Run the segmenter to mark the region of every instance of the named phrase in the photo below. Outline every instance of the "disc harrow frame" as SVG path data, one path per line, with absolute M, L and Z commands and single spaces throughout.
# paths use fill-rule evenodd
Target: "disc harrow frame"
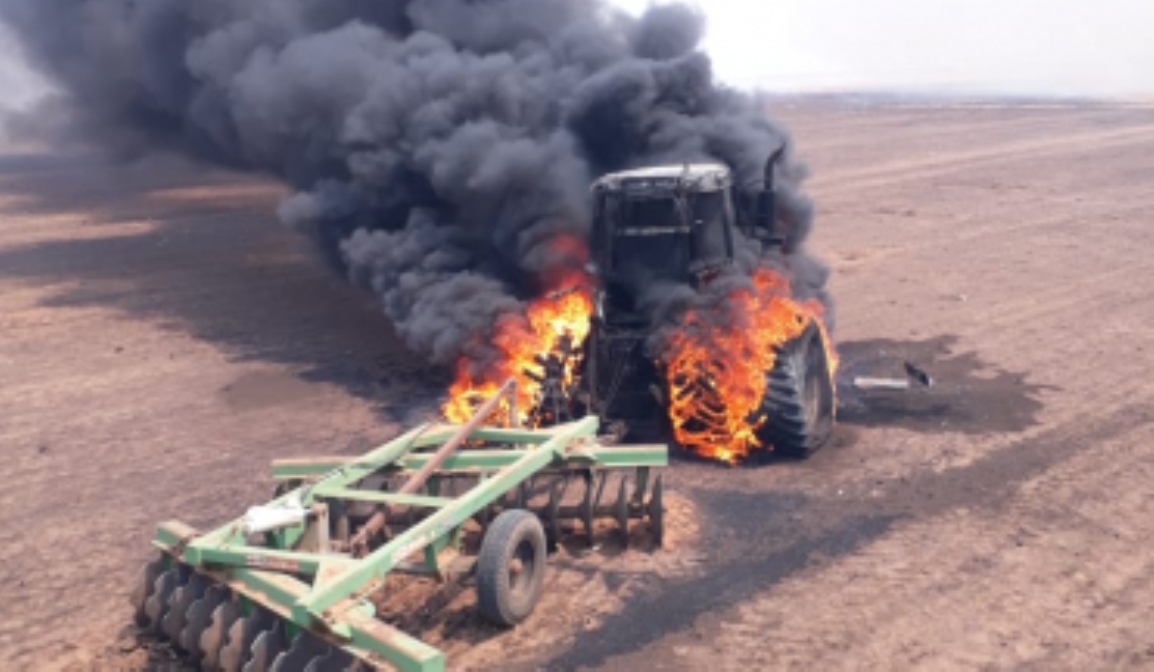
M 560 477 L 549 491 L 549 504 L 536 511 L 554 534 L 560 518 L 582 520 L 592 536 L 592 517 L 611 517 L 627 528 L 630 519 L 647 518 L 660 540 L 663 515 L 661 478 L 649 472 L 669 464 L 666 446 L 605 447 L 597 442 L 600 421 L 594 417 L 542 430 L 506 429 L 478 426 L 486 412 L 465 425 L 423 425 L 360 457 L 278 461 L 272 470 L 282 484 L 274 501 L 260 508 L 264 514 L 303 513 L 301 519 L 281 521 L 254 532 L 251 517 L 238 518 L 206 534 L 177 521 L 160 524 L 153 541 L 162 558 L 147 566 L 134 598 L 138 624 L 187 652 L 192 660 L 215 668 L 241 651 L 245 669 L 279 669 L 276 659 L 288 664 L 313 651 L 317 669 L 344 669 L 357 661 L 370 668 L 383 666 L 425 672 L 444 670 L 445 654 L 379 619 L 370 597 L 396 572 L 426 574 L 445 580 L 471 571 L 476 563 L 462 554 L 463 527 L 471 520 L 487 522 L 495 510 L 526 509 L 530 482 L 542 474 Z M 638 475 L 630 496 L 627 477 L 622 477 L 616 505 L 601 506 L 591 498 L 595 485 L 599 501 L 608 473 L 632 470 Z M 586 483 L 583 504 L 562 507 L 559 495 L 572 477 Z M 374 512 L 357 534 L 349 533 L 348 508 L 357 504 Z M 365 485 L 379 478 L 408 479 L 405 488 L 392 492 Z M 446 497 L 442 485 L 463 480 L 473 483 L 465 493 Z M 205 610 L 215 609 L 221 622 L 206 621 Z M 647 488 L 654 495 L 647 505 L 644 500 Z M 404 509 L 409 525 L 397 520 Z

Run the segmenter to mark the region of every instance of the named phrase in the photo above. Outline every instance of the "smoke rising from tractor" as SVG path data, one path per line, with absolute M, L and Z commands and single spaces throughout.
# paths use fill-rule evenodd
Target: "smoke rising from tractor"
M 716 82 L 708 56 L 698 48 L 706 27 L 698 11 L 679 4 L 655 6 L 636 19 L 594 0 L 201 0 L 0 0 L 0 17 L 19 37 L 28 59 L 62 91 L 38 113 L 58 139 L 98 143 L 122 157 L 166 149 L 277 177 L 293 189 L 278 211 L 286 225 L 314 240 L 319 250 L 357 283 L 374 291 L 409 347 L 441 365 L 466 358 L 482 369 L 501 355 L 489 340 L 500 320 L 525 320 L 528 303 L 586 262 L 582 249 L 555 241 L 586 238 L 590 226 L 589 185 L 598 174 L 652 163 L 724 162 L 753 193 L 768 153 L 789 141 L 786 132 L 767 117 L 762 100 Z M 826 269 L 803 251 L 812 223 L 812 206 L 800 188 L 806 170 L 788 152 L 780 174 L 780 215 L 787 239 L 784 262 L 797 298 L 826 300 Z M 654 286 L 644 293 L 655 326 L 698 298 L 690 287 Z M 760 242 L 742 241 L 738 282 L 749 282 L 757 267 Z

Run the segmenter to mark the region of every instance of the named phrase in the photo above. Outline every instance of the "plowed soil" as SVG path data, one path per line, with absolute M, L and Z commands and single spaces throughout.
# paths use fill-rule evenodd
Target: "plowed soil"
M 416 633 L 448 651 L 453 668 L 784 669 L 1154 668 L 1154 214 L 1154 109 L 1079 105 L 895 107 L 782 101 L 776 110 L 796 131 L 797 151 L 811 163 L 819 226 L 812 247 L 832 265 L 841 354 L 841 423 L 832 444 L 812 460 L 732 469 L 680 458 L 667 474 L 676 531 L 667 550 L 568 549 L 555 558 L 539 613 L 515 632 L 486 628 L 472 614 L 468 589 L 444 589 L 413 605 Z M 268 497 L 271 458 L 363 451 L 435 412 L 445 373 L 429 370 L 399 344 L 371 298 L 354 290 L 274 220 L 277 185 L 168 158 L 115 168 L 89 156 L 0 155 L 0 446 L 6 483 L 0 491 L 0 669 L 134 669 L 169 666 L 162 651 L 144 649 L 129 626 L 128 591 L 156 523 L 173 517 L 207 528 Z M 905 360 L 927 369 L 937 385 L 908 392 L 856 393 L 850 383 L 860 375 L 901 376 Z

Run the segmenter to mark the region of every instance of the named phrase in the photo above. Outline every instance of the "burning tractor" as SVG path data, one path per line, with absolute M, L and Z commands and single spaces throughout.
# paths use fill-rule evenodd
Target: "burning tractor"
M 760 450 L 802 459 L 819 449 L 831 434 L 836 404 L 833 378 L 837 364 L 818 301 L 796 301 L 791 290 L 784 236 L 779 231 L 775 172 L 783 151 L 779 150 L 766 162 L 763 185 L 753 196 L 745 196 L 728 168 L 718 163 L 653 167 L 607 175 L 594 183 L 594 221 L 587 270 L 528 307 L 528 330 L 497 331 L 493 341 L 505 349 L 507 365 L 496 374 L 523 377 L 521 407 L 537 409 L 521 421 L 533 425 L 546 425 L 594 414 L 627 439 L 669 437 L 695 454 L 733 464 Z M 464 361 L 445 410 L 449 418 L 464 418 L 498 381 L 478 379 Z M 682 305 L 670 311 L 668 296 L 687 296 Z
M 578 530 L 593 545 L 599 521 L 614 521 L 625 544 L 641 520 L 659 548 L 665 536 L 664 445 L 617 445 L 620 440 L 664 432 L 698 454 L 734 464 L 760 448 L 803 458 L 819 448 L 831 432 L 835 406 L 833 376 L 836 363 L 817 302 L 798 301 L 791 290 L 783 239 L 778 233 L 773 175 L 780 151 L 769 159 L 756 201 L 743 208 L 729 169 L 713 164 L 652 168 L 609 175 L 594 184 L 595 220 L 588 266 L 530 305 L 524 318 L 501 321 L 492 340 L 505 357 L 499 366 L 480 371 L 463 360 L 443 414 L 455 425 L 424 425 L 363 456 L 280 461 L 273 470 L 281 484 L 272 502 L 250 508 L 245 515 L 206 533 L 175 521 L 161 525 L 152 543 L 160 555 L 142 569 L 131 599 L 141 632 L 166 642 L 192 666 L 213 670 L 445 669 L 445 655 L 387 621 L 383 601 L 402 574 L 448 581 L 473 577 L 480 614 L 497 625 L 510 627 L 529 617 L 541 595 L 547 549 Z M 667 297 L 672 287 L 688 298 L 655 329 L 654 293 Z M 742 252 L 757 248 L 761 258 L 742 258 Z

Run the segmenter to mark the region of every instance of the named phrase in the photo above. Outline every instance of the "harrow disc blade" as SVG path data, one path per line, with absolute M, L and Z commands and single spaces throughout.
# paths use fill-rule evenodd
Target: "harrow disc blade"
M 664 538 L 664 516 L 665 510 L 663 502 L 663 480 L 662 476 L 658 476 L 654 484 L 650 501 L 646 510 L 653 536 L 658 546 L 663 546 Z
M 290 647 L 276 658 L 270 672 L 297 672 L 305 669 L 314 659 L 322 657 L 328 654 L 330 648 L 328 644 L 307 633 L 301 633 L 293 641 Z
M 627 548 L 629 541 L 629 522 L 630 518 L 629 501 L 629 482 L 628 477 L 622 476 L 619 485 L 618 497 L 613 506 L 614 517 L 621 532 L 623 545 Z
M 247 619 L 242 617 L 233 622 L 226 635 L 226 639 L 219 656 L 220 669 L 224 672 L 240 672 L 243 664 L 244 649 L 243 641 L 246 628 L 245 624 Z
M 476 514 L 475 519 L 482 531 L 482 535 L 487 530 L 494 517 L 493 507 L 490 505 L 483 508 Z
M 187 618 L 188 612 L 193 602 L 202 597 L 207 586 L 206 580 L 201 575 L 193 573 L 188 578 L 188 582 L 177 586 L 170 598 L 168 605 L 168 611 L 162 622 L 162 628 L 166 636 L 179 648 L 184 649 L 182 638 L 182 633 L 187 624 Z
M 356 670 L 356 660 L 345 652 L 338 649 L 330 649 L 328 653 L 320 656 L 315 657 L 304 667 L 304 672 L 344 672 L 348 670 Z
M 275 623 L 271 615 L 266 611 L 258 609 L 250 616 L 239 618 L 234 622 L 228 631 L 226 643 L 220 654 L 220 667 L 225 672 L 240 672 L 250 658 L 255 640 L 263 633 L 272 629 Z
M 636 486 L 634 490 L 630 504 L 631 514 L 632 516 L 638 509 L 642 509 L 645 502 L 646 494 L 651 482 L 650 468 L 642 467 L 636 470 L 635 477 Z M 639 515 L 634 517 L 641 517 Z
M 555 549 L 560 542 L 561 537 L 560 510 L 561 501 L 565 490 L 565 483 L 561 480 L 553 482 L 550 492 L 549 500 L 546 508 L 544 517 L 546 524 L 550 546 Z
M 285 634 L 283 623 L 277 621 L 271 629 L 261 632 L 253 642 L 249 662 L 243 667 L 243 672 L 268 672 L 276 658 L 287 649 L 288 643 Z
M 227 634 L 234 623 L 238 618 L 237 604 L 230 599 L 226 599 L 217 606 L 213 611 L 208 625 L 203 632 L 200 639 L 200 648 L 203 654 L 203 667 L 207 670 L 220 670 L 220 655 L 226 641 Z
M 162 572 L 156 579 L 152 593 L 146 600 L 144 609 L 147 622 L 146 627 L 151 630 L 159 637 L 165 636 L 162 626 L 163 619 L 168 610 L 169 601 L 173 592 L 177 588 L 179 577 L 176 569 Z
M 185 627 L 181 632 L 179 641 L 181 648 L 188 652 L 194 662 L 201 660 L 206 656 L 201 647 L 201 640 L 212 619 L 213 613 L 223 602 L 229 599 L 227 590 L 220 586 L 210 584 L 199 599 L 194 600 L 187 610 L 185 621 Z
M 590 547 L 595 546 L 594 535 L 594 522 L 593 524 L 594 510 L 598 501 L 595 501 L 594 490 L 597 486 L 597 491 L 596 500 L 600 500 L 600 488 L 603 487 L 604 481 L 601 481 L 599 485 L 595 486 L 595 477 L 591 471 L 584 474 L 585 488 L 582 500 L 579 509 L 581 520 L 587 536 Z
M 134 610 L 134 621 L 140 628 L 147 628 L 150 622 L 146 609 L 147 602 L 155 590 L 155 584 L 159 576 L 164 571 L 164 565 L 160 558 L 147 563 L 142 567 L 138 581 L 134 586 L 129 598 Z

